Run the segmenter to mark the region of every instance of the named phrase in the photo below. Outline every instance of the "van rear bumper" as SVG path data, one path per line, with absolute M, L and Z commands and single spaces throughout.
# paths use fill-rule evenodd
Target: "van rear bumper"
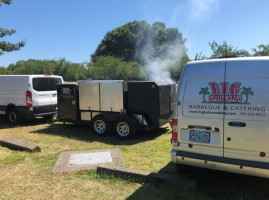
M 17 107 L 17 108 L 19 115 L 28 117 L 42 116 L 53 115 L 57 115 L 58 112 L 57 105 L 51 105 L 47 106 L 33 107 L 24 107 L 26 106 L 21 107 Z
M 53 115 L 57 115 L 58 111 L 58 108 L 56 104 L 54 105 L 43 106 L 37 107 L 33 107 L 33 111 L 32 112 L 34 116 L 40 116 Z
M 183 160 L 186 158 L 196 159 L 204 161 L 210 161 L 218 163 L 232 164 L 233 165 L 244 166 L 262 169 L 269 169 L 269 163 L 260 162 L 244 160 L 240 159 L 228 158 L 216 156 L 200 154 L 198 153 L 193 153 L 185 151 L 179 150 L 171 150 L 171 154 L 173 162 L 177 163 L 179 160 Z
M 194 158 L 194 157 L 202 155 L 200 154 L 192 153 L 181 151 L 172 150 L 171 152 L 172 158 L 173 163 L 177 164 L 188 165 L 198 167 L 206 168 L 216 170 L 224 171 L 248 175 L 261 177 L 265 178 L 269 178 L 269 176 L 268 163 L 254 162 L 252 164 L 254 163 L 253 167 L 244 165 L 239 165 L 239 163 L 235 164 L 229 164 L 232 162 L 220 162 L 221 160 L 214 159 L 215 161 L 210 160 L 211 156 L 204 158 L 206 157 L 202 157 Z M 247 161 L 243 160 L 246 163 L 250 161 Z M 242 159 L 238 161 L 242 162 Z M 238 160 L 236 159 L 231 159 L 234 160 Z M 258 164 L 258 166 L 256 165 L 254 164 Z M 223 160 L 226 161 L 228 160 Z

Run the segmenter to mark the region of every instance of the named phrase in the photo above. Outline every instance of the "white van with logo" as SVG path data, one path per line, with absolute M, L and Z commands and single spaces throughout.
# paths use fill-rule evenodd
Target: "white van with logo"
M 57 84 L 63 83 L 63 80 L 61 76 L 49 75 L 0 75 L 0 114 L 6 115 L 9 122 L 13 124 L 18 123 L 22 118 L 29 117 L 42 116 L 51 117 L 57 114 Z
M 182 164 L 232 172 L 263 177 L 269 177 L 269 57 L 254 57 L 250 58 L 231 58 L 190 62 L 185 66 L 179 83 L 173 121 L 172 142 L 172 151 L 171 149 L 172 161 L 177 165 Z

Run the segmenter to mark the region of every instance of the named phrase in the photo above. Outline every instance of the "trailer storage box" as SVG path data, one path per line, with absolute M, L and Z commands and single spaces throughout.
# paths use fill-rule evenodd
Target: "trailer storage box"
M 146 81 L 133 81 L 127 82 L 128 88 L 128 97 L 127 110 L 131 113 L 143 115 L 150 126 L 155 127 L 159 127 L 166 123 L 171 119 L 173 112 L 173 103 L 175 95 L 175 84 L 165 84 L 156 82 Z
M 95 81 L 87 80 L 85 81 L 80 81 L 78 82 L 79 86 L 79 92 L 80 90 L 79 96 L 80 110 L 89 111 L 89 110 L 94 111 L 115 112 L 119 112 L 124 109 L 123 102 L 123 82 L 121 79 L 120 81 L 114 80 L 105 80 Z

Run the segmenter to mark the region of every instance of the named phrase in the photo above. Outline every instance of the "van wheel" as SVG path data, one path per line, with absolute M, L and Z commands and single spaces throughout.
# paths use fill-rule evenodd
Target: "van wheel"
M 13 108 L 11 110 L 10 108 L 7 112 L 7 117 L 10 124 L 15 124 L 19 123 L 20 119 L 20 115 L 19 117 L 17 110 Z
M 138 126 L 138 124 L 136 120 L 128 116 L 122 116 L 124 117 L 119 117 L 114 123 L 114 128 L 113 126 L 114 132 L 114 133 L 118 138 L 123 139 L 127 139 L 133 137 L 136 133 Z
M 95 116 L 92 120 L 91 124 L 93 129 L 95 133 L 96 134 L 100 136 L 105 136 L 110 134 L 111 132 L 112 127 L 111 123 L 108 119 L 101 115 L 96 115 L 98 116 Z

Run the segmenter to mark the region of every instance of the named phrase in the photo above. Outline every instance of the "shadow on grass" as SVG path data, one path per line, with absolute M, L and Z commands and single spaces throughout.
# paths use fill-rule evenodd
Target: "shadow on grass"
M 0 116 L 0 129 L 13 128 L 29 126 L 33 126 L 43 124 L 45 124 L 49 122 L 44 118 L 27 119 L 23 120 L 23 122 L 18 124 L 10 124 L 6 118 L 5 116 L 1 115 Z
M 50 126 L 44 129 L 37 130 L 32 132 L 33 133 L 43 134 L 56 135 L 73 139 L 88 142 L 95 142 L 95 141 L 112 145 L 131 145 L 146 141 L 154 140 L 156 138 L 165 133 L 170 134 L 166 132 L 169 130 L 166 128 L 160 128 L 149 132 L 139 131 L 135 137 L 131 139 L 125 140 L 121 140 L 117 138 L 113 135 L 112 134 L 108 136 L 104 137 L 99 136 L 94 134 L 94 133 L 89 125 L 74 124 L 70 124 L 54 123 L 55 124 L 50 124 Z
M 200 168 L 185 166 L 181 170 L 180 172 L 177 172 L 174 164 L 171 162 L 159 171 L 159 173 L 172 174 L 185 178 L 196 180 L 198 184 L 198 190 L 194 193 L 183 188 L 178 185 L 174 184 L 166 184 L 159 186 L 151 186 L 145 185 L 140 188 L 131 195 L 127 199 L 131 200 L 136 199 L 152 199 L 153 196 L 155 200 L 156 199 L 221 199 L 225 200 L 234 199 L 245 199 L 243 200 L 252 199 L 269 199 L 269 179 L 250 176 L 218 171 Z

